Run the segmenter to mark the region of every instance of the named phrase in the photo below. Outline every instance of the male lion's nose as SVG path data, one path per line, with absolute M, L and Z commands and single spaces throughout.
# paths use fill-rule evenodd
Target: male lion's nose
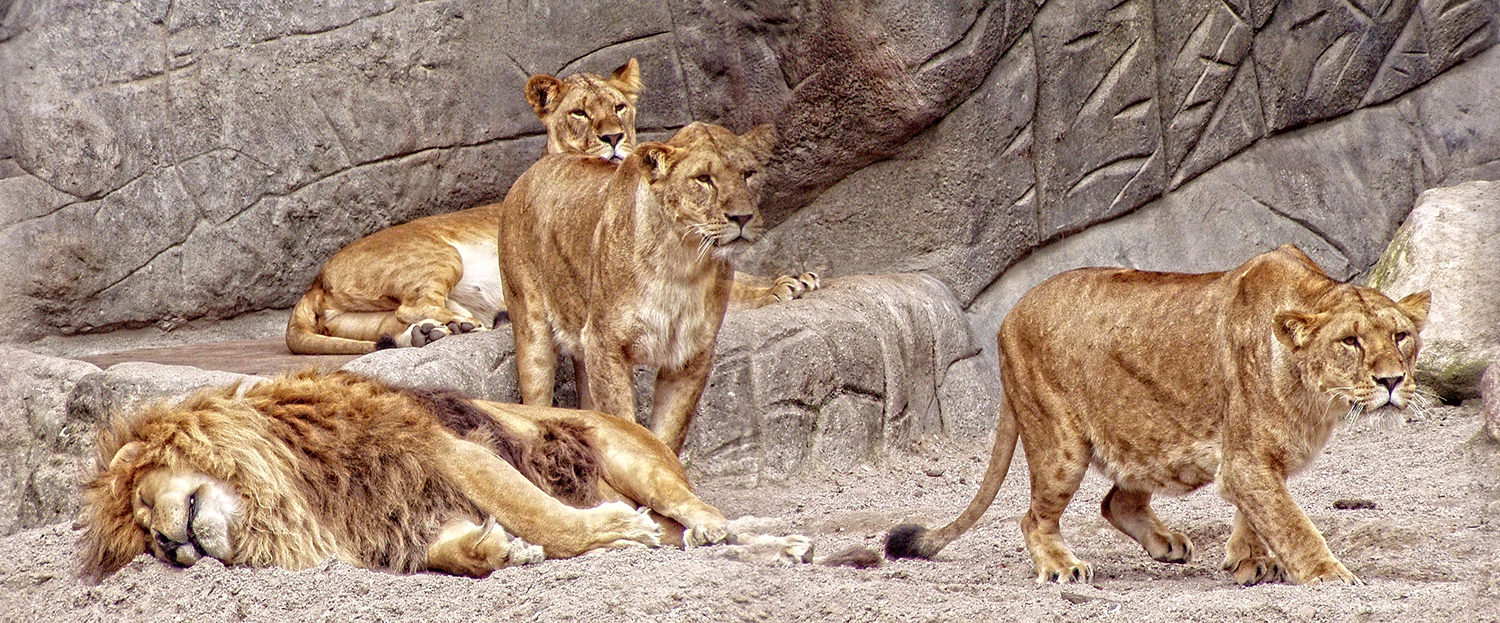
M 599 138 L 613 148 L 618 146 L 624 135 L 623 133 L 611 134 L 601 135 Z
M 1386 377 L 1376 377 L 1375 379 L 1377 383 L 1387 388 L 1388 390 L 1393 392 L 1398 385 L 1404 380 L 1404 375 L 1396 375 L 1398 376 Z
M 753 219 L 753 214 L 744 214 L 730 215 L 726 214 L 726 218 L 736 224 L 742 229 Z

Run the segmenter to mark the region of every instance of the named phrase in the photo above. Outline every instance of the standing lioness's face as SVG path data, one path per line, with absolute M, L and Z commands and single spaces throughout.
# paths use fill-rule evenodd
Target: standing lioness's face
M 765 228 L 759 209 L 761 187 L 760 168 L 768 161 L 775 138 L 775 128 L 765 123 L 740 136 L 717 125 L 693 123 L 677 133 L 666 143 L 644 143 L 638 149 L 638 162 L 650 183 L 651 189 L 691 241 L 696 240 L 704 251 L 710 250 L 723 260 L 759 238 Z
M 596 156 L 612 162 L 620 162 L 634 150 L 636 139 L 636 103 L 642 87 L 636 60 L 632 59 L 606 77 L 588 73 L 579 73 L 560 79 L 547 75 L 537 75 L 530 78 L 526 86 L 527 98 L 546 128 L 548 135 L 548 153 L 566 153 Z

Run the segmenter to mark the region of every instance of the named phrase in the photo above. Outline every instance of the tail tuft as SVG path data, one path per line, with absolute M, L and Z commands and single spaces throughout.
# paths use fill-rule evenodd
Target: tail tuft
M 865 569 L 880 567 L 884 562 L 879 552 L 863 547 L 855 546 L 817 562 L 827 566 L 844 566 Z
M 922 543 L 929 532 L 928 528 L 913 524 L 904 524 L 892 529 L 887 536 L 885 550 L 886 557 L 891 559 L 906 558 L 929 558 L 936 552 L 929 552 L 925 551 Z
M 375 350 L 383 350 L 387 349 L 398 348 L 398 345 L 393 337 L 389 335 L 381 335 L 377 341 L 376 340 Z

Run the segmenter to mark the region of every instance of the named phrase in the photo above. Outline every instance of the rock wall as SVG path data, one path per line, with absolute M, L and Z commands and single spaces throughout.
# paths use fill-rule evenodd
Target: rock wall
M 771 120 L 783 131 L 764 209 L 776 228 L 746 264 L 761 271 L 821 268 L 829 275 L 918 270 L 940 278 L 967 307 L 1010 266 L 1040 246 L 1182 193 L 1188 183 L 1237 153 L 1310 124 L 1380 104 L 1418 87 L 1496 43 L 1497 1 L 1172 0 L 964 1 L 691 0 L 513 4 L 460 0 L 302 3 L 285 0 L 0 1 L 0 291 L 0 339 L 13 340 L 215 318 L 292 305 L 323 260 L 343 244 L 390 224 L 496 199 L 541 152 L 540 127 L 519 92 L 528 74 L 607 70 L 631 56 L 640 57 L 649 90 L 641 102 L 641 128 L 660 134 L 698 118 L 743 129 Z M 1378 146 L 1330 166 L 1314 152 L 1304 161 L 1277 161 L 1263 174 L 1285 201 L 1262 208 L 1326 238 L 1354 272 L 1369 266 L 1410 205 L 1409 193 L 1385 193 L 1352 207 L 1321 204 L 1381 154 Z M 1460 135 L 1438 135 L 1439 146 L 1500 142 L 1500 122 L 1491 116 Z M 1185 244 L 1212 256 L 1220 244 L 1208 237 Z M 1234 190 L 1200 190 L 1194 201 L 1215 202 Z

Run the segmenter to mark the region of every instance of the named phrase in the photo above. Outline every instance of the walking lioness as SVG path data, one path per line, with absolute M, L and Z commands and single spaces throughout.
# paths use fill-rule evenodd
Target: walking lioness
M 1019 433 L 1031 474 L 1031 506 L 1020 523 L 1039 581 L 1091 581 L 1094 568 L 1075 557 L 1060 538 L 1059 519 L 1091 463 L 1115 482 L 1101 504 L 1104 517 L 1161 562 L 1187 562 L 1195 551 L 1187 536 L 1160 523 L 1149 505 L 1153 493 L 1184 494 L 1217 479 L 1222 495 L 1238 508 L 1223 565 L 1241 585 L 1288 578 L 1291 582 L 1358 581 L 1332 554 L 1319 532 L 1290 496 L 1285 480 L 1314 460 L 1344 414 L 1405 409 L 1418 397 L 1412 376 L 1431 293 L 1416 293 L 1395 302 L 1374 289 L 1335 282 L 1298 249 L 1288 244 L 1228 272 L 1203 274 L 1158 273 L 1116 268 L 1081 269 L 1056 275 L 1024 295 L 1004 320 L 998 335 L 1004 401 L 989 469 L 975 499 L 954 523 L 933 532 L 910 524 L 891 531 L 886 552 L 891 557 L 931 557 L 975 523 L 994 498 L 1006 474 Z
M 634 420 L 635 410 L 631 372 L 634 365 L 659 366 L 650 429 L 669 447 L 678 452 L 710 370 L 715 340 L 732 290 L 731 257 L 761 235 L 758 169 L 769 158 L 775 129 L 763 124 L 740 137 L 719 126 L 693 122 L 665 143 L 642 143 L 618 168 L 592 159 L 566 155 L 546 156 L 518 179 L 506 198 L 500 221 L 501 270 L 515 338 L 520 391 L 525 404 L 551 406 L 558 349 L 584 363 L 577 379 L 582 407 Z

